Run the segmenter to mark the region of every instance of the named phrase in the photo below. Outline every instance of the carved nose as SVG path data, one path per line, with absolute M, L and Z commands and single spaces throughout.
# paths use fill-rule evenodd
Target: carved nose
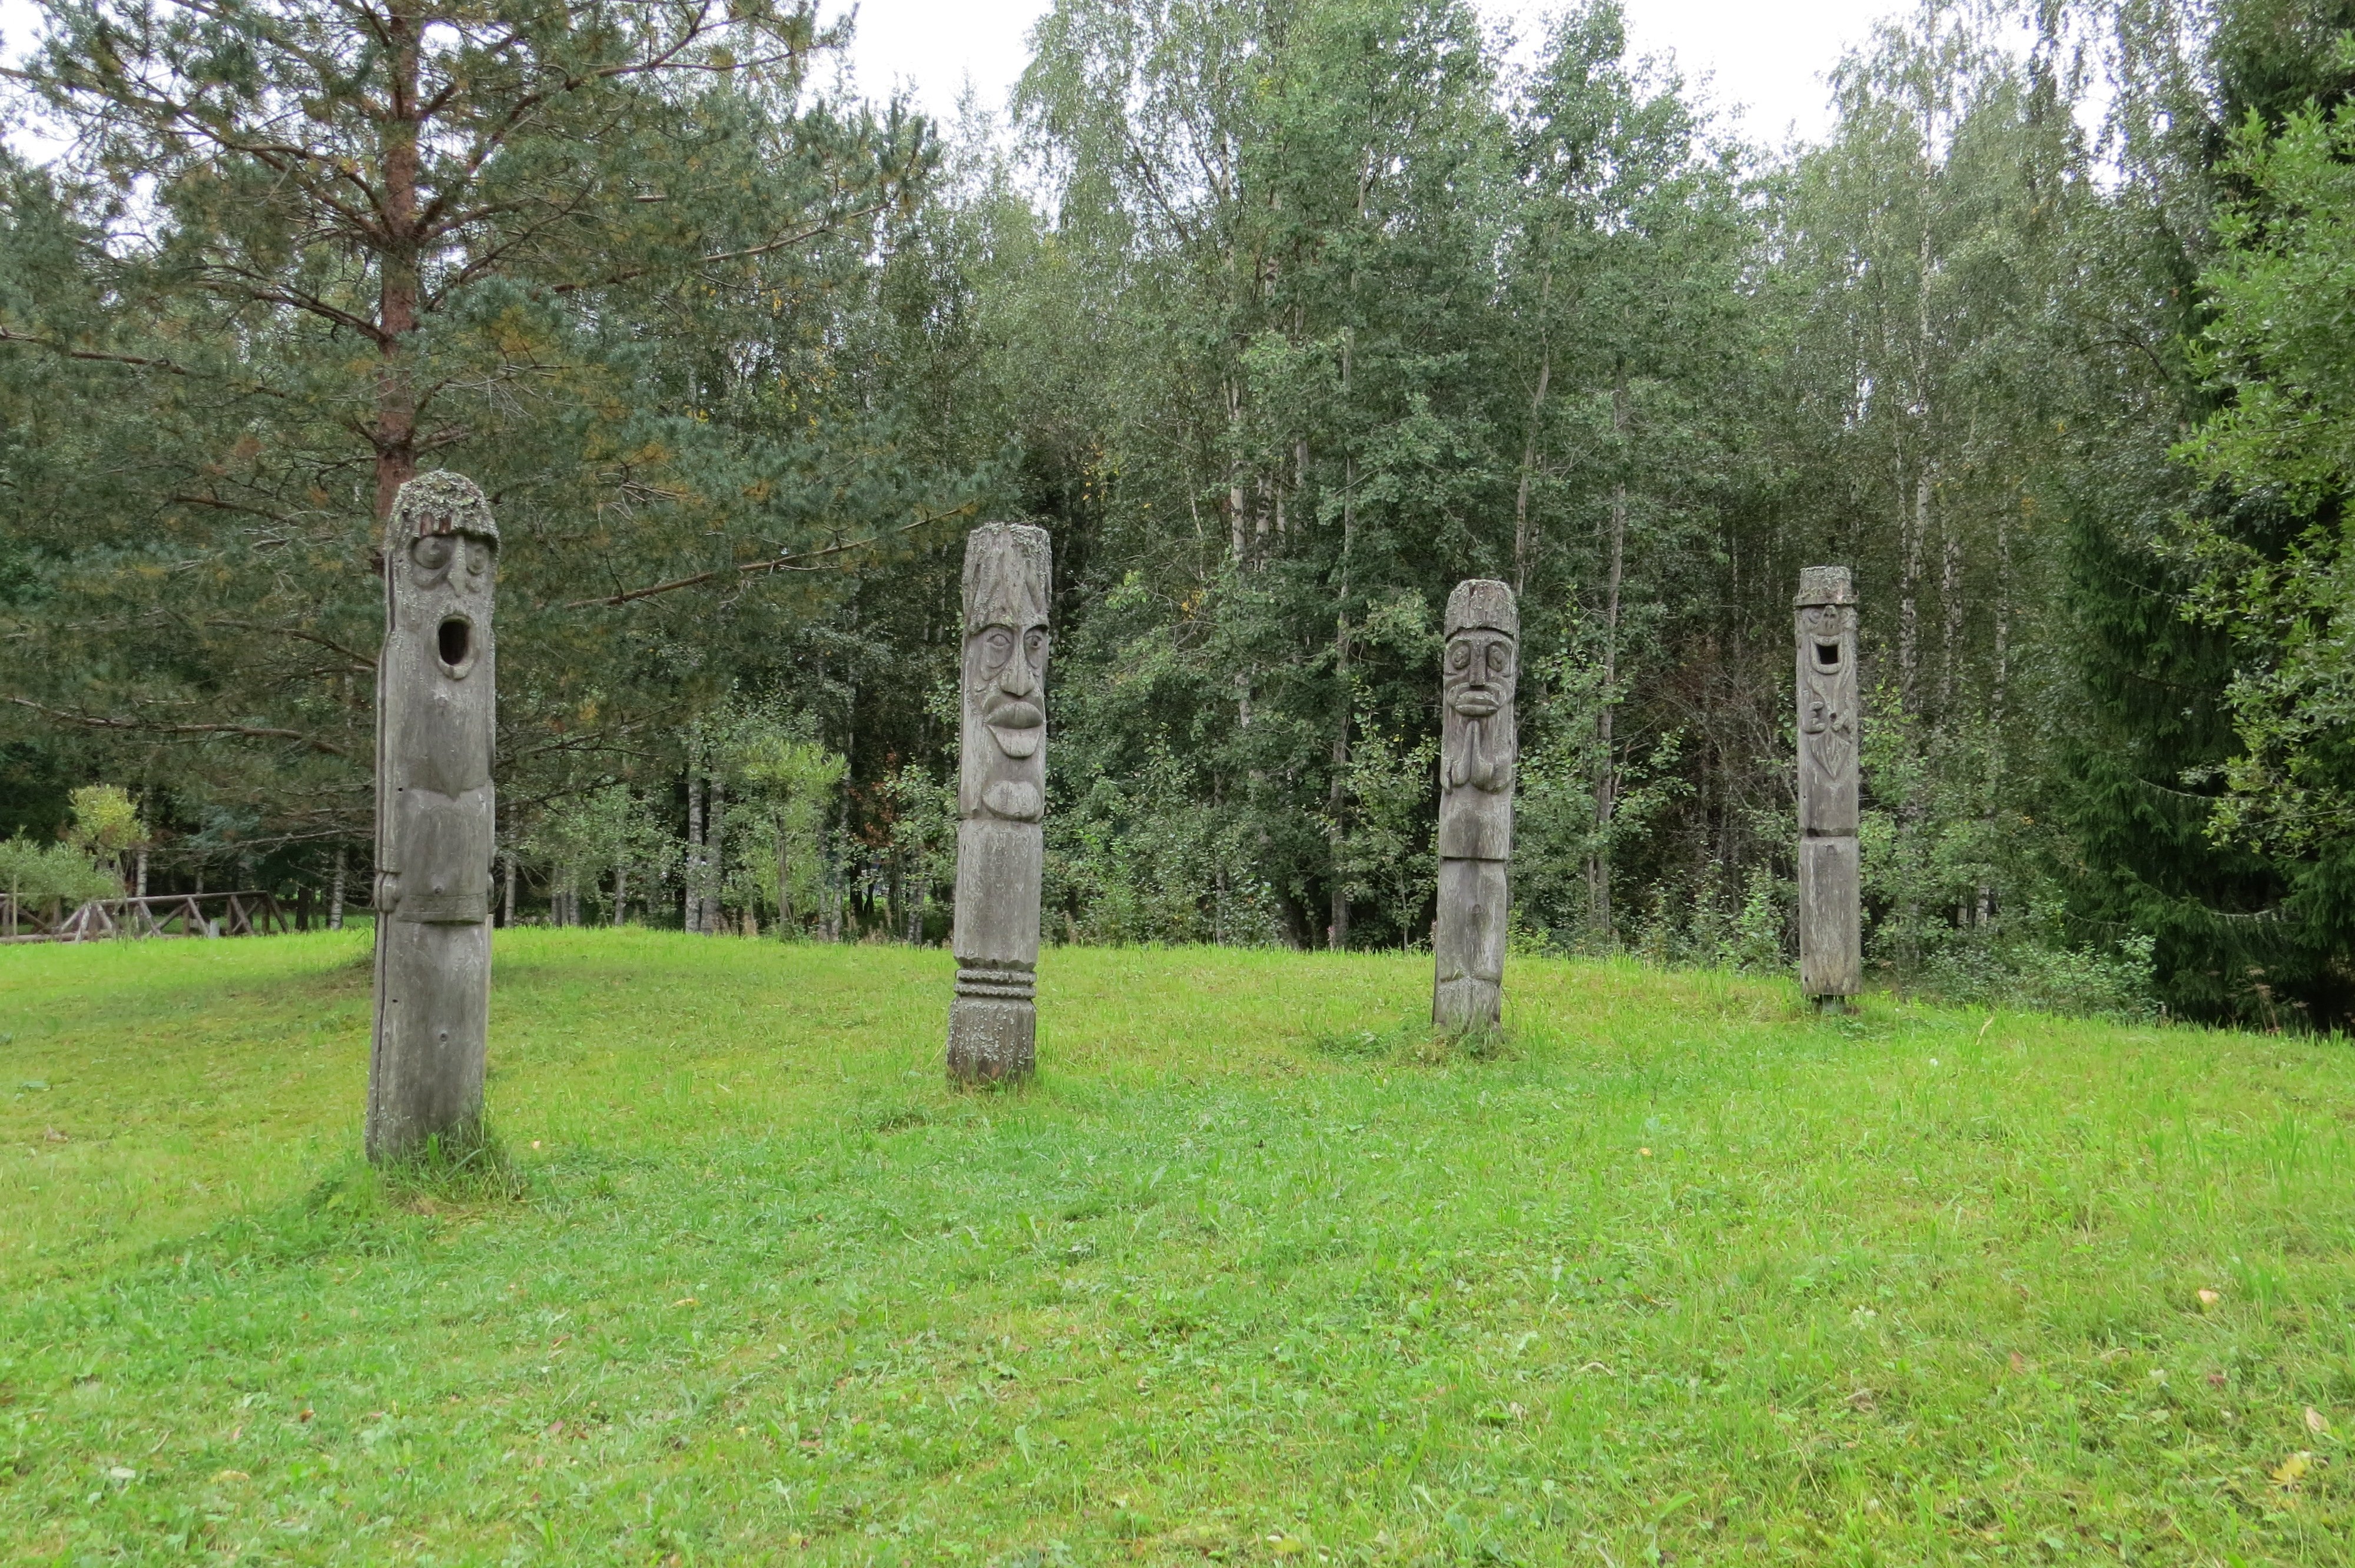
M 1028 696 L 1035 688 L 1036 681 L 1026 652 L 1018 648 L 1004 668 L 999 682 L 1000 689 L 1010 696 Z

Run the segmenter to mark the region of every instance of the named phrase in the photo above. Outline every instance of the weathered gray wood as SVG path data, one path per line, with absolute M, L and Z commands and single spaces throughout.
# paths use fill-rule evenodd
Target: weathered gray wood
M 1849 567 L 1823 567 L 1803 569 L 1796 602 L 1799 874 L 1798 929 L 1803 994 L 1815 999 L 1847 998 L 1861 991 L 1859 859 L 1858 846 L 1859 771 L 1859 752 L 1858 609 Z
M 1039 950 L 1046 751 L 1045 673 L 1049 651 L 1047 611 L 1050 588 L 1050 549 L 1046 531 L 1028 524 L 987 524 L 968 536 L 964 570 L 958 852 L 953 945 L 959 965 L 950 1018 L 947 1060 L 953 1080 L 991 1082 L 1025 1078 L 1035 1069 L 1035 973 Z
M 1433 938 L 1435 970 L 1433 1025 L 1449 1032 L 1492 1029 L 1499 1024 L 1509 901 L 1508 885 L 1517 743 L 1518 612 L 1511 588 L 1500 580 L 1471 579 L 1459 584 L 1449 599 L 1444 623 L 1438 887 Z
M 496 668 L 492 617 L 498 535 L 485 500 L 471 481 L 439 471 L 410 481 L 395 499 L 385 544 L 387 630 L 378 666 L 375 1012 L 366 1135 L 368 1156 L 380 1161 L 410 1153 L 431 1138 L 461 1142 L 477 1135 L 483 1109 L 491 953 L 490 892 L 496 844 L 492 765 L 495 737 Z

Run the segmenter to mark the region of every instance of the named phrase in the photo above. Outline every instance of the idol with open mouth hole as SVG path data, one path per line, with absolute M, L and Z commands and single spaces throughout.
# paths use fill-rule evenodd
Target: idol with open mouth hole
M 385 540 L 386 634 L 378 662 L 375 997 L 365 1145 L 372 1160 L 396 1159 L 436 1137 L 448 1143 L 470 1133 L 482 1115 L 489 994 L 491 876 L 495 845 L 496 651 L 492 616 L 499 535 L 483 493 L 464 477 L 445 471 L 413 477 L 395 495 Z

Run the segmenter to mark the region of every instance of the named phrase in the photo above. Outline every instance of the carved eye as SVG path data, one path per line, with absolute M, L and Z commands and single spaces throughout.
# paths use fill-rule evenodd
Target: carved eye
M 1049 645 L 1048 634 L 1042 629 L 1032 629 L 1026 632 L 1024 641 L 1026 654 L 1034 663 L 1043 661 Z
M 1009 629 L 995 626 L 986 632 L 982 641 L 982 649 L 986 661 L 993 667 L 1003 664 L 1011 654 L 1014 645 L 1013 636 Z
M 1487 667 L 1492 673 L 1501 675 L 1509 672 L 1512 664 L 1512 651 L 1508 645 L 1501 641 L 1490 644 L 1487 652 Z
M 411 550 L 412 559 L 419 567 L 430 572 L 442 570 L 451 563 L 453 551 L 452 539 L 445 535 L 425 535 L 415 539 Z
M 1448 650 L 1448 662 L 1451 669 L 1459 673 L 1466 672 L 1470 667 L 1472 650 L 1469 642 L 1458 641 Z
M 466 543 L 466 563 L 469 575 L 482 576 L 488 569 L 490 559 L 490 547 L 486 541 L 470 538 Z

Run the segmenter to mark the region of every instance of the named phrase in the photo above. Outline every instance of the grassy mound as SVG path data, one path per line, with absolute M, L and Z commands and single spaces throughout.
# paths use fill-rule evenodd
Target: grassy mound
M 2355 1061 L 2341 1044 L 1867 1005 L 1860 1018 L 1816 1020 L 1787 987 L 1611 964 L 1517 963 L 1506 1038 L 1465 1053 L 1427 1037 L 1427 960 L 1209 951 L 1051 951 L 1042 971 L 1039 1083 L 1023 1094 L 953 1094 L 938 1067 L 952 964 L 937 951 L 800 948 L 648 933 L 557 931 L 499 937 L 489 1164 L 381 1178 L 355 1161 L 367 1056 L 367 957 L 347 935 L 0 953 L 0 1560 L 29 1562 L 839 1563 L 2275 1562 L 2348 1562 L 2355 1424 Z

